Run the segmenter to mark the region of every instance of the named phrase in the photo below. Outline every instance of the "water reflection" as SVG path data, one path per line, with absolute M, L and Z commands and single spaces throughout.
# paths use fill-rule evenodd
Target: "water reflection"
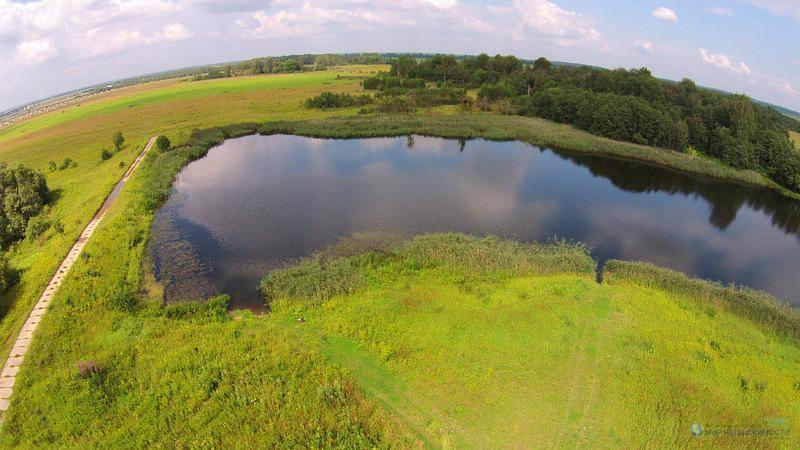
M 357 140 L 324 140 L 285 136 L 253 136 L 228 141 L 182 171 L 167 204 L 157 214 L 151 246 L 159 279 L 164 280 L 168 300 L 199 298 L 211 291 L 230 293 L 236 307 L 259 307 L 262 303 L 254 287 L 265 272 L 284 261 L 308 254 L 353 232 L 395 232 L 416 233 L 451 230 L 479 234 L 490 233 L 525 240 L 543 239 L 555 235 L 587 242 L 600 261 L 610 257 L 649 261 L 699 276 L 761 288 L 800 304 L 800 282 L 794 273 L 800 265 L 800 206 L 771 192 L 689 176 L 642 164 L 549 151 L 516 142 L 454 141 L 420 136 Z

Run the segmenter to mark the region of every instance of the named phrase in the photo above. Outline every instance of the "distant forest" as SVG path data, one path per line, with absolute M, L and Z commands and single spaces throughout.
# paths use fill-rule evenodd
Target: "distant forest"
M 438 55 L 423 59 L 404 55 L 391 59 L 391 71 L 364 81 L 364 87 L 394 96 L 419 95 L 419 90 L 477 90 L 477 107 L 509 114 L 540 117 L 558 122 L 572 124 L 591 133 L 629 142 L 712 156 L 735 168 L 759 171 L 785 187 L 800 193 L 800 150 L 795 148 L 789 136 L 789 129 L 800 130 L 800 122 L 743 95 L 734 95 L 699 87 L 690 79 L 674 82 L 655 78 L 647 68 L 610 70 L 586 66 L 554 64 L 544 58 L 529 62 L 510 56 L 490 56 L 483 54 L 476 57 L 461 57 Z M 470 102 L 466 96 L 461 101 Z

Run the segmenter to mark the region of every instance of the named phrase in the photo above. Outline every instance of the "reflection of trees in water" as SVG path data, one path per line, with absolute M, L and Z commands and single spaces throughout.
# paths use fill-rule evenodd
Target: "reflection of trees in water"
M 210 282 L 212 269 L 208 263 L 204 262 L 197 247 L 191 243 L 188 235 L 209 234 L 204 228 L 187 221 L 177 224 L 173 214 L 167 212 L 166 216 L 159 217 L 154 221 L 149 244 L 149 253 L 152 255 L 156 280 L 164 286 L 164 300 L 168 302 L 195 300 L 204 300 L 218 293 Z
M 790 234 L 800 237 L 800 202 L 785 197 L 774 191 L 767 189 L 760 189 L 687 175 L 662 168 L 614 159 L 564 153 L 560 151 L 553 151 L 559 156 L 581 166 L 588 168 L 593 175 L 603 177 L 611 181 L 613 185 L 625 191 L 641 193 L 654 192 L 665 192 L 672 195 L 677 194 L 699 197 L 707 201 L 712 209 L 708 222 L 717 228 L 724 230 L 735 220 L 738 211 L 745 204 L 757 211 L 761 211 L 770 216 L 773 225 Z

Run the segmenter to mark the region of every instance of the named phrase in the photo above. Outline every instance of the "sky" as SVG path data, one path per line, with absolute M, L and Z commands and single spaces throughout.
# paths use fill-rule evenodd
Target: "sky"
M 800 0 L 293 0 L 54 0 L 22 1 L 0 0 L 0 110 L 77 88 L 121 78 L 194 65 L 296 53 L 389 52 L 434 52 L 468 54 L 512 54 L 525 59 L 539 57 L 609 67 L 649 67 L 656 76 L 677 80 L 687 77 L 702 85 L 723 89 L 800 110 Z

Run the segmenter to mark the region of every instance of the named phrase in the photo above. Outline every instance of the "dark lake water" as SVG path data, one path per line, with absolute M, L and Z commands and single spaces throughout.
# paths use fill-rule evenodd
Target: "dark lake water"
M 351 140 L 326 140 L 277 135 L 231 139 L 188 166 L 178 175 L 172 194 L 155 219 L 151 247 L 157 278 L 164 283 L 166 300 L 198 299 L 222 292 L 231 294 L 233 308 L 262 308 L 262 300 L 255 287 L 268 270 L 338 241 L 341 236 L 359 232 L 400 232 L 412 234 L 439 231 L 492 234 L 524 240 L 541 240 L 555 236 L 586 242 L 599 262 L 609 258 L 648 261 L 697 276 L 762 289 L 800 306 L 800 204 L 768 191 L 695 177 L 641 164 L 544 150 L 519 142 L 458 141 L 422 137 Z

